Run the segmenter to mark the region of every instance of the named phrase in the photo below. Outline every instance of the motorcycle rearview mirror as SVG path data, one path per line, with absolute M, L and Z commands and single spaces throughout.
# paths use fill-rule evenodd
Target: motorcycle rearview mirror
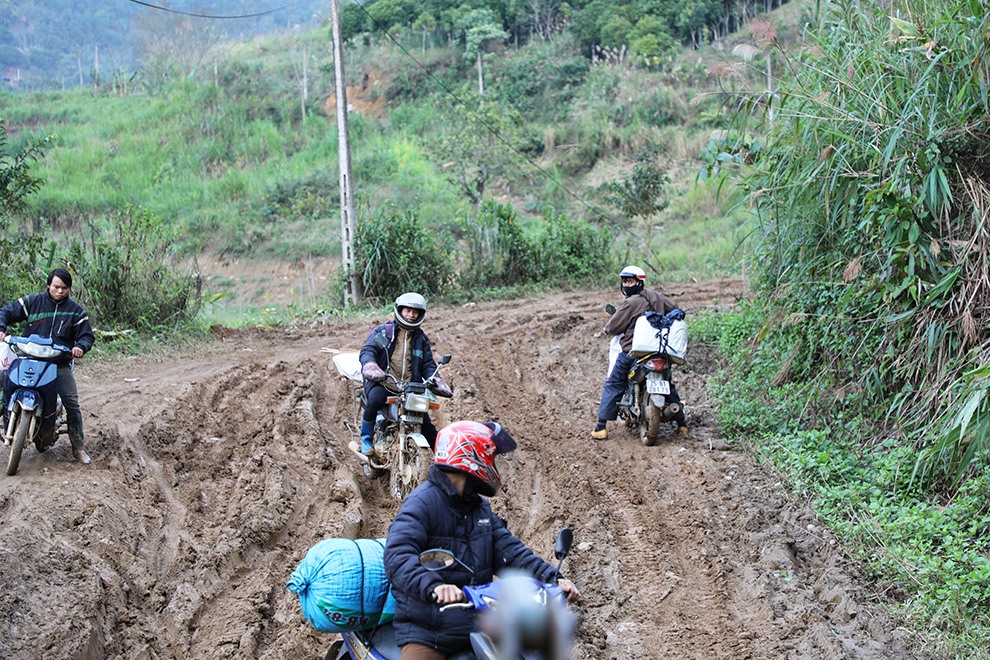
M 571 529 L 564 527 L 558 534 L 555 545 L 554 552 L 555 557 L 559 560 L 562 561 L 568 554 L 573 542 L 573 534 Z
M 616 310 L 615 306 L 609 303 L 604 306 L 605 311 L 610 315 L 615 315 L 613 314 L 617 311 Z
M 439 362 L 440 365 L 444 365 L 450 362 L 452 358 L 453 357 L 449 354 L 445 354 L 440 357 Z
M 439 548 L 433 548 L 420 553 L 419 558 L 420 563 L 426 570 L 433 571 L 439 571 L 448 568 L 456 563 L 468 570 L 470 573 L 474 574 L 473 570 L 455 557 L 450 551 Z

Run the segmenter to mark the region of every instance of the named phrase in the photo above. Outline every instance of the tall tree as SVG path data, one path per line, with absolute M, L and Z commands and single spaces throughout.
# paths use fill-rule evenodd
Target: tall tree
M 502 29 L 494 13 L 487 9 L 475 9 L 464 14 L 458 22 L 458 26 L 464 36 L 465 44 L 465 56 L 476 60 L 478 80 L 478 94 L 484 96 L 484 54 L 491 43 L 502 43 L 508 38 L 508 34 Z
M 439 109 L 440 124 L 446 128 L 441 135 L 429 143 L 429 154 L 448 180 L 458 188 L 471 203 L 477 206 L 481 203 L 488 185 L 494 178 L 508 173 L 519 159 L 517 152 L 525 147 L 524 121 L 514 108 L 489 101 L 481 102 L 480 98 L 466 98 L 463 105 L 442 104 Z

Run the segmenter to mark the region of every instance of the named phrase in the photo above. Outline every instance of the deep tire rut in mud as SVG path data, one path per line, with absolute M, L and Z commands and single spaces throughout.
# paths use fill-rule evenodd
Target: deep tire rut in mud
M 27 447 L 17 475 L 0 479 L 0 658 L 321 658 L 334 637 L 311 629 L 285 582 L 308 549 L 324 537 L 383 537 L 398 506 L 384 478 L 365 477 L 347 446 L 353 426 L 353 384 L 339 379 L 331 360 L 333 351 L 357 350 L 378 318 L 317 324 L 293 329 L 219 331 L 217 344 L 193 354 L 78 366 L 91 466 L 75 464 L 65 439 L 43 455 Z M 519 441 L 519 451 L 499 459 L 505 489 L 492 504 L 521 539 L 551 560 L 554 536 L 563 525 L 574 529 L 575 547 L 563 570 L 584 592 L 575 658 L 922 658 L 911 637 L 878 609 L 832 536 L 805 505 L 790 499 L 776 479 L 720 439 L 704 380 L 719 368 L 710 347 L 692 345 L 688 366 L 674 370 L 692 433 L 686 439 L 664 424 L 656 447 L 644 447 L 635 432 L 613 422 L 606 442 L 590 439 L 606 367 L 605 302 L 614 302 L 618 291 L 585 291 L 522 300 L 430 308 L 424 325 L 436 353 L 455 356 L 443 372 L 456 396 L 443 402 L 437 425 L 457 419 L 495 419 L 508 427 Z M 740 281 L 674 284 L 665 289 L 691 315 L 704 308 L 732 305 L 741 293 Z

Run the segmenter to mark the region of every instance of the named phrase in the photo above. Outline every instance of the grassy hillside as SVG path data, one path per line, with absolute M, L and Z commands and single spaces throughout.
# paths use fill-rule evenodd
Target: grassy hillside
M 724 95 L 707 69 L 726 55 L 710 48 L 688 52 L 666 73 L 647 72 L 618 59 L 592 64 L 563 36 L 556 40 L 488 54 L 485 97 L 477 96 L 474 64 L 452 48 L 420 49 L 416 39 L 400 46 L 386 40 L 348 45 L 350 129 L 359 225 L 388 207 L 415 211 L 420 221 L 457 245 L 479 208 L 454 181 L 482 163 L 488 170 L 481 198 L 512 204 L 530 231 L 549 209 L 603 227 L 612 235 L 613 254 L 598 257 L 604 271 L 622 261 L 646 261 L 666 279 L 703 278 L 740 271 L 739 224 L 732 198 L 696 181 L 700 150 L 725 123 Z M 335 260 L 339 254 L 338 170 L 332 70 L 327 30 L 262 40 L 216 50 L 212 65 L 148 93 L 120 95 L 110 88 L 0 96 L 0 117 L 6 118 L 13 148 L 56 133 L 56 145 L 34 170 L 48 182 L 31 200 L 24 222 L 33 230 L 79 235 L 105 224 L 114 211 L 133 205 L 149 209 L 174 230 L 174 258 L 210 255 L 249 261 Z M 628 217 L 608 201 L 608 188 L 631 174 L 638 154 L 647 149 L 657 150 L 655 166 L 669 177 L 664 210 L 642 217 Z

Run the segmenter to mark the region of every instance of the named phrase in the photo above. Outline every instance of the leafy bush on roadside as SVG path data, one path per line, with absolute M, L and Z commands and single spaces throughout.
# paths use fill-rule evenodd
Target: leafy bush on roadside
M 537 256 L 535 272 L 536 281 L 563 283 L 586 283 L 599 279 L 605 274 L 611 274 L 615 269 L 611 250 L 612 237 L 607 230 L 599 226 L 580 221 L 549 208 L 545 211 L 539 234 L 536 238 Z
M 18 231 L 11 219 L 26 207 L 25 198 L 39 189 L 43 181 L 30 173 L 31 165 L 51 146 L 54 137 L 42 138 L 13 148 L 9 143 L 5 120 L 0 117 L 0 263 L 4 264 L 0 272 L 0 304 L 23 295 L 41 290 L 47 273 L 53 265 L 55 244 L 39 235 L 29 236 Z
M 763 306 L 745 303 L 732 312 L 702 315 L 692 322 L 693 339 L 717 344 L 728 368 L 709 385 L 726 438 L 782 473 L 791 491 L 808 500 L 826 525 L 835 530 L 872 580 L 891 589 L 905 617 L 913 619 L 916 627 L 937 632 L 945 657 L 973 657 L 972 649 L 985 649 L 990 641 L 990 623 L 986 616 L 990 600 L 990 468 L 973 475 L 953 496 L 933 496 L 911 477 L 917 450 L 897 436 L 877 437 L 876 411 L 862 408 L 857 397 L 826 369 L 794 379 L 788 359 L 797 335 L 807 330 L 802 323 L 788 325 L 776 315 L 766 316 Z
M 424 294 L 442 295 L 454 280 L 449 248 L 437 233 L 423 223 L 415 209 L 404 210 L 388 205 L 370 218 L 358 224 L 355 249 L 355 262 L 365 297 L 383 304 L 408 291 L 414 291 Z
M 573 219 L 548 207 L 541 220 L 531 221 L 526 228 L 513 205 L 486 200 L 474 221 L 466 223 L 463 230 L 468 249 L 459 279 L 462 288 L 468 289 L 538 284 L 588 283 L 600 277 L 611 261 L 611 238 L 605 229 Z
M 487 199 L 482 204 L 474 221 L 464 223 L 464 236 L 467 246 L 467 252 L 459 280 L 462 288 L 468 289 L 498 286 L 511 286 L 531 281 L 535 272 L 536 250 L 531 239 L 527 237 L 516 209 L 510 204 L 503 204 Z
M 90 223 L 88 237 L 71 241 L 68 251 L 69 269 L 82 280 L 85 289 L 79 300 L 87 309 L 95 326 L 105 330 L 131 330 L 153 334 L 179 326 L 192 320 L 199 308 L 201 285 L 199 273 L 181 272 L 169 263 L 168 252 L 170 237 L 163 221 L 146 208 L 131 208 L 111 215 L 105 226 Z

